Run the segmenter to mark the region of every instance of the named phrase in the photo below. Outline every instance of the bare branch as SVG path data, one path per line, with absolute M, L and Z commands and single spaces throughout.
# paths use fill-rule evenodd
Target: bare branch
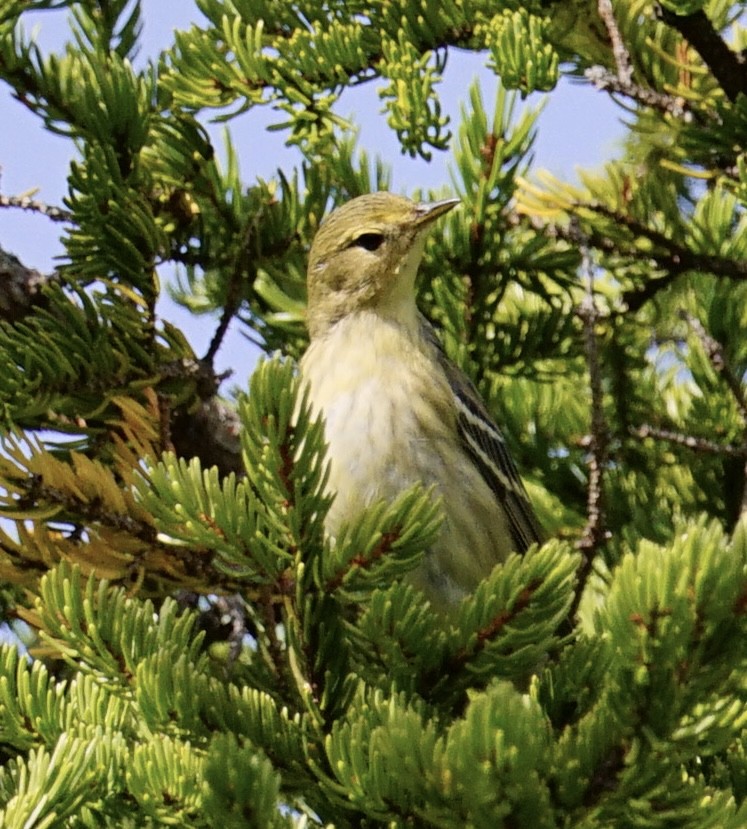
M 623 95 L 641 104 L 663 112 L 686 121 L 692 120 L 692 113 L 685 99 L 643 87 L 629 80 L 625 81 L 615 74 L 603 67 L 596 65 L 585 70 L 585 76 L 598 90 L 604 90 Z
M 40 213 L 53 221 L 60 222 L 67 222 L 72 221 L 73 214 L 65 209 L 49 205 L 26 196 L 8 196 L 0 195 L 0 208 L 17 208 L 23 210 Z
M 739 446 L 732 444 L 721 444 L 706 438 L 689 435 L 660 428 L 648 424 L 644 424 L 638 427 L 631 427 L 629 431 L 632 436 L 642 439 L 651 438 L 664 441 L 685 447 L 699 453 L 706 454 L 723 455 L 733 457 L 747 457 L 747 446 Z
M 685 99 L 680 96 L 674 96 L 641 86 L 633 82 L 633 67 L 630 54 L 625 44 L 616 20 L 611 0 L 598 0 L 598 11 L 609 35 L 616 67 L 616 73 L 612 73 L 602 66 L 597 65 L 588 68 L 585 72 L 585 76 L 597 89 L 604 90 L 623 95 L 642 105 L 650 107 L 671 115 L 676 118 L 688 121 L 693 117 Z
M 578 575 L 578 584 L 569 618 L 574 618 L 587 580 L 591 570 L 595 552 L 606 537 L 603 502 L 603 475 L 607 457 L 609 434 L 603 408 L 603 388 L 596 329 L 600 314 L 594 298 L 594 281 L 593 266 L 585 250 L 583 267 L 587 278 L 586 296 L 576 311 L 583 324 L 585 349 L 588 369 L 591 397 L 591 430 L 585 441 L 589 451 L 589 477 L 587 491 L 587 522 L 577 546 L 583 555 Z
M 629 53 L 625 45 L 615 18 L 611 0 L 598 0 L 598 11 L 607 29 L 612 45 L 613 54 L 617 70 L 617 77 L 621 84 L 628 85 L 632 82 L 633 69 Z
M 247 282 L 252 283 L 256 276 L 256 261 L 260 258 L 259 243 L 259 227 L 263 216 L 264 210 L 261 205 L 248 222 L 244 230 L 244 240 L 232 264 L 224 305 L 220 320 L 203 360 L 208 366 L 212 364 L 223 342 L 225 335 L 232 320 L 239 310 L 242 299 L 242 288 Z

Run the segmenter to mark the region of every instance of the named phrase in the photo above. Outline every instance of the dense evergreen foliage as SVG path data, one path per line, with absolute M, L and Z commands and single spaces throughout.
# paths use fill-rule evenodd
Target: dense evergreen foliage
M 0 251 L 0 571 L 4 617 L 20 635 L 0 648 L 0 827 L 282 826 L 545 827 L 747 827 L 747 388 L 747 73 L 742 3 L 719 0 L 373 0 L 196 0 L 195 24 L 142 71 L 132 68 L 143 20 L 134 0 L 0 0 L 0 77 L 48 129 L 68 136 L 75 151 L 64 209 L 3 194 L 0 207 L 34 209 L 60 224 L 66 255 L 56 272 L 42 276 Z M 385 166 L 359 150 L 334 105 L 345 88 L 366 82 L 377 87 L 387 121 L 411 156 L 452 153 L 453 188 L 424 196 L 462 198 L 428 242 L 422 273 L 421 306 L 442 333 L 446 350 L 475 381 L 510 443 L 550 540 L 502 564 L 452 616 L 438 615 L 404 579 L 439 527 L 440 507 L 420 488 L 375 507 L 333 542 L 322 531 L 327 508 L 323 424 L 311 420 L 293 362 L 304 349 L 305 256 L 319 221 L 333 204 L 391 184 Z M 530 168 L 537 112 L 519 100 L 528 92 L 553 90 L 561 73 L 593 85 L 628 109 L 624 154 L 572 186 Z M 269 181 L 242 181 L 229 137 L 232 118 L 274 108 L 278 127 L 266 140 L 296 145 L 304 162 Z M 438 82 L 456 48 L 480 52 L 502 82 L 495 101 L 470 88 L 458 126 L 442 116 Z M 230 400 L 212 366 L 230 321 L 237 320 L 267 353 L 243 395 Z M 179 268 L 178 299 L 195 313 L 214 312 L 219 323 L 208 353 L 196 356 L 182 332 L 158 318 L 159 267 Z M 60 54 L 41 53 L 22 27 L 28 10 L 68 8 L 71 40 Z M 228 163 L 218 163 L 204 124 L 217 115 L 228 122 Z

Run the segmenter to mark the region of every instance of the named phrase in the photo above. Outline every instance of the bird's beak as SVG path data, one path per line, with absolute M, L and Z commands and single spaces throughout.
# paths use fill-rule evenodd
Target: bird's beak
M 427 203 L 420 203 L 415 206 L 415 226 L 422 227 L 429 225 L 434 221 L 455 207 L 461 201 L 456 198 L 452 198 L 435 202 Z

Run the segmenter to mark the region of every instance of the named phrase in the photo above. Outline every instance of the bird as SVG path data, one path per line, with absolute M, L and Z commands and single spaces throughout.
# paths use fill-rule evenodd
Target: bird
M 313 414 L 324 418 L 329 465 L 329 491 L 334 495 L 324 528 L 332 536 L 377 500 L 391 501 L 416 482 L 432 488 L 442 501 L 443 521 L 438 536 L 410 578 L 437 610 L 447 611 L 473 592 L 481 581 L 512 552 L 524 553 L 533 543 L 542 541 L 542 532 L 504 438 L 470 379 L 447 357 L 432 326 L 416 306 L 416 276 L 432 224 L 460 202 L 455 198 L 421 203 L 384 191 L 357 196 L 331 212 L 321 223 L 310 247 L 307 275 L 307 324 L 310 343 L 299 364 Z

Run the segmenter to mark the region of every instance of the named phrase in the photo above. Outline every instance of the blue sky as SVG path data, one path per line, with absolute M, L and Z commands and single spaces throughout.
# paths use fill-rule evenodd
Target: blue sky
M 535 152 L 535 169 L 545 168 L 566 179 L 574 179 L 576 167 L 595 167 L 614 155 L 616 143 L 623 135 L 623 110 L 587 85 L 565 81 L 550 95 L 540 119 Z M 14 196 L 37 187 L 37 198 L 50 204 L 61 204 L 66 191 L 67 168 L 73 151 L 71 141 L 45 131 L 39 119 L 11 98 L 6 87 L 0 87 L 0 193 Z M 435 153 L 431 163 L 401 155 L 394 135 L 386 126 L 374 83 L 344 92 L 338 110 L 360 126 L 359 145 L 371 154 L 378 153 L 392 169 L 392 189 L 405 193 L 449 184 L 449 153 Z M 248 187 L 256 177 L 271 178 L 277 167 L 290 168 L 299 157 L 283 145 L 283 133 L 265 131 L 276 115 L 266 110 L 253 110 L 228 124 L 240 151 L 242 176 Z M 47 272 L 54 266 L 54 258 L 63 252 L 59 239 L 61 227 L 38 215 L 0 209 L 0 247 L 19 256 L 25 264 Z M 452 117 L 452 130 L 458 129 L 460 104 L 466 101 L 468 87 L 475 76 L 480 79 L 486 106 L 493 100 L 497 78 L 484 67 L 486 56 L 452 50 L 440 90 L 444 112 Z M 185 28 L 201 18 L 193 3 L 183 0 L 143 0 L 144 33 L 138 63 L 154 57 L 171 43 L 173 28 Z M 205 351 L 217 321 L 208 317 L 195 318 L 165 298 L 159 307 L 160 313 L 184 329 L 198 355 Z M 27 32 L 34 31 L 42 49 L 59 49 L 68 32 L 64 12 L 33 12 L 24 16 Z M 217 370 L 236 369 L 232 381 L 244 384 L 248 365 L 254 362 L 254 350 L 240 334 L 235 323 L 216 362 Z M 219 131 L 216 127 L 216 149 L 220 148 Z M 168 281 L 169 273 L 165 270 L 161 278 Z

